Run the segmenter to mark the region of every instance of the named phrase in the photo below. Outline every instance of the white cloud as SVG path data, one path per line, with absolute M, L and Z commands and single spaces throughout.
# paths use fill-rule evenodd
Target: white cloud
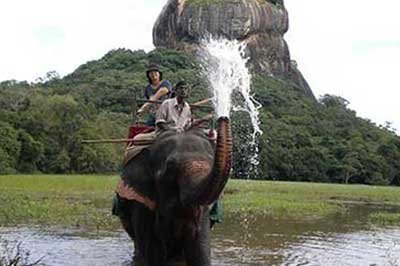
M 396 34 L 400 26 L 400 20 L 398 16 L 398 10 L 400 10 L 400 2 L 393 0 L 383 0 L 379 1 L 367 0 L 357 0 L 347 1 L 343 0 L 331 1 L 305 0 L 307 1 L 286 0 L 285 4 L 289 12 L 290 29 L 285 38 L 288 42 L 293 60 L 297 61 L 300 69 L 313 90 L 316 96 L 328 93 L 340 96 L 350 101 L 350 108 L 355 110 L 359 116 L 370 119 L 378 124 L 382 124 L 386 121 L 394 122 L 393 127 L 400 129 L 400 108 L 396 101 L 400 96 L 400 80 L 396 77 L 400 64 L 400 35 Z
M 2 36 L 6 36 L 0 43 L 0 80 L 12 79 L 32 81 L 51 70 L 55 70 L 62 75 L 70 73 L 81 64 L 91 60 L 98 59 L 110 50 L 118 48 L 141 49 L 149 50 L 153 48 L 152 41 L 152 26 L 165 1 L 154 1 L 118 0 L 112 1 L 76 0 L 62 1 L 40 0 L 36 1 L 20 0 L 0 2 L 0 9 L 3 13 L 0 17 L 0 32 Z

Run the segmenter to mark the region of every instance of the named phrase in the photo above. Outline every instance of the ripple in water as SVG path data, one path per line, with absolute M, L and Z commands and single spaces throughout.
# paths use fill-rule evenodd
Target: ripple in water
M 20 243 L 23 255 L 28 250 L 30 254 L 29 259 L 30 264 L 40 259 L 40 265 L 49 266 L 77 266 L 96 265 L 100 266 L 111 265 L 132 266 L 132 261 L 133 243 L 124 232 L 121 231 L 114 233 L 101 236 L 94 234 L 88 234 L 82 235 L 82 232 L 74 231 L 66 231 L 58 229 L 49 230 L 26 228 L 0 228 L 0 243 L 6 241 L 13 247 Z M 0 246 L 0 256 L 3 251 Z
M 315 236 L 314 237 L 304 236 L 304 240 L 284 250 L 281 254 L 284 258 L 284 265 L 292 266 L 299 265 L 338 265 L 347 266 L 370 265 L 382 265 L 395 266 L 400 265 L 400 233 L 399 229 L 386 229 L 388 230 L 362 231 L 345 234 L 338 234 Z
M 244 265 L 249 266 L 272 265 L 284 265 L 293 266 L 297 265 L 334 266 L 384 265 L 393 266 L 400 266 L 400 228 L 365 230 L 343 233 L 337 232 L 320 232 L 311 230 L 308 234 L 293 232 L 286 232 L 276 233 L 277 228 L 271 229 L 271 224 L 259 224 L 263 231 L 258 233 L 258 227 L 252 226 L 248 229 L 252 236 L 246 240 L 242 238 L 241 225 L 233 224 L 227 221 L 214 230 L 212 237 L 212 250 L 213 266 L 229 266 Z M 133 244 L 124 232 L 120 231 L 104 234 L 82 235 L 78 232 L 59 230 L 49 230 L 26 228 L 0 228 L 0 242 L 6 240 L 11 243 L 17 243 L 22 242 L 23 249 L 31 251 L 31 262 L 43 257 L 41 265 L 58 266 L 81 266 L 92 265 L 103 266 L 110 265 L 133 266 L 132 259 Z M 0 245 L 0 256 L 2 251 Z

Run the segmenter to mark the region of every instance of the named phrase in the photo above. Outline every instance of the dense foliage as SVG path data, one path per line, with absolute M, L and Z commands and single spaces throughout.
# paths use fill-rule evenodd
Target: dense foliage
M 149 52 L 120 49 L 111 51 L 99 60 L 86 63 L 68 76 L 61 78 L 53 71 L 34 83 L 6 81 L 0 82 L 0 173 L 101 173 L 118 171 L 124 144 L 82 144 L 82 139 L 124 138 L 132 121 L 132 112 L 136 103 L 134 98 L 143 98 L 143 88 L 147 82 L 144 73 L 149 62 L 156 62 L 161 65 L 164 74 L 173 84 L 183 78 L 192 84 L 196 84 L 189 101 L 193 102 L 208 96 L 207 84 L 199 75 L 199 67 L 192 57 L 176 51 L 160 49 Z M 262 104 L 261 115 L 263 134 L 259 138 L 259 165 L 256 173 L 248 177 L 262 179 L 374 184 L 398 184 L 400 175 L 400 140 L 389 126 L 378 127 L 370 121 L 359 118 L 347 107 L 348 103 L 345 99 L 328 94 L 317 101 L 302 94 L 297 88 L 286 82 L 254 73 L 252 86 L 257 100 Z M 254 173 L 246 158 L 250 158 L 253 151 L 247 148 L 248 137 L 252 130 L 246 113 L 232 113 L 235 144 L 234 174 L 245 179 L 249 172 Z M 205 114 L 195 111 L 200 116 Z

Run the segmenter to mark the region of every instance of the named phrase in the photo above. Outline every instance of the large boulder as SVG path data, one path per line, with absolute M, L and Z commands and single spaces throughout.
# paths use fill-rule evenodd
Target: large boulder
M 300 89 L 309 96 L 314 97 L 312 91 L 295 64 L 291 60 L 288 46 L 283 37 L 288 29 L 288 13 L 284 6 L 283 0 L 168 0 L 153 28 L 153 42 L 156 47 L 163 47 L 188 51 L 195 51 L 199 43 L 205 36 L 222 37 L 232 40 L 234 39 L 246 42 L 252 68 L 259 73 L 293 82 Z

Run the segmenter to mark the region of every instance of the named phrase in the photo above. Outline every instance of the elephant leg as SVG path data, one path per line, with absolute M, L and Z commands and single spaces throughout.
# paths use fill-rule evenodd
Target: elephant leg
M 145 256 L 145 265 L 148 266 L 156 266 L 167 265 L 167 253 L 166 249 L 165 242 L 158 239 L 157 239 L 154 234 L 153 236 L 149 236 L 150 238 L 146 241 Z
M 184 250 L 187 266 L 211 266 L 210 242 L 209 238 L 210 226 L 210 222 L 208 212 L 209 211 L 205 209 L 202 214 L 202 216 L 199 224 L 200 228 L 194 236 L 189 232 L 185 234 L 184 241 Z
M 148 209 L 143 205 L 139 203 L 135 203 L 135 207 L 131 209 L 131 217 L 134 228 L 135 240 L 134 238 L 135 248 L 135 254 L 140 261 L 144 261 L 144 266 L 157 266 L 166 265 L 167 259 L 167 255 L 166 246 L 165 242 L 160 239 L 157 234 L 155 230 L 155 212 Z
M 178 263 L 183 262 L 185 261 L 184 254 L 183 242 L 176 239 L 171 239 L 167 244 L 168 249 L 167 250 L 167 257 L 168 261 L 170 261 L 174 263 Z
M 139 247 L 138 238 L 139 237 L 135 237 L 135 220 L 136 220 L 135 216 L 137 216 L 137 209 L 139 208 L 138 203 L 121 199 L 120 206 L 121 206 L 119 216 L 122 226 L 134 243 L 134 249 L 133 258 L 135 262 L 139 262 L 143 260 L 143 255 Z
M 118 214 L 122 225 L 124 229 L 128 234 L 133 241 L 135 239 L 134 228 L 134 222 L 132 219 L 132 209 L 131 205 L 135 203 L 122 199 L 119 199 L 120 203 L 119 212 Z

